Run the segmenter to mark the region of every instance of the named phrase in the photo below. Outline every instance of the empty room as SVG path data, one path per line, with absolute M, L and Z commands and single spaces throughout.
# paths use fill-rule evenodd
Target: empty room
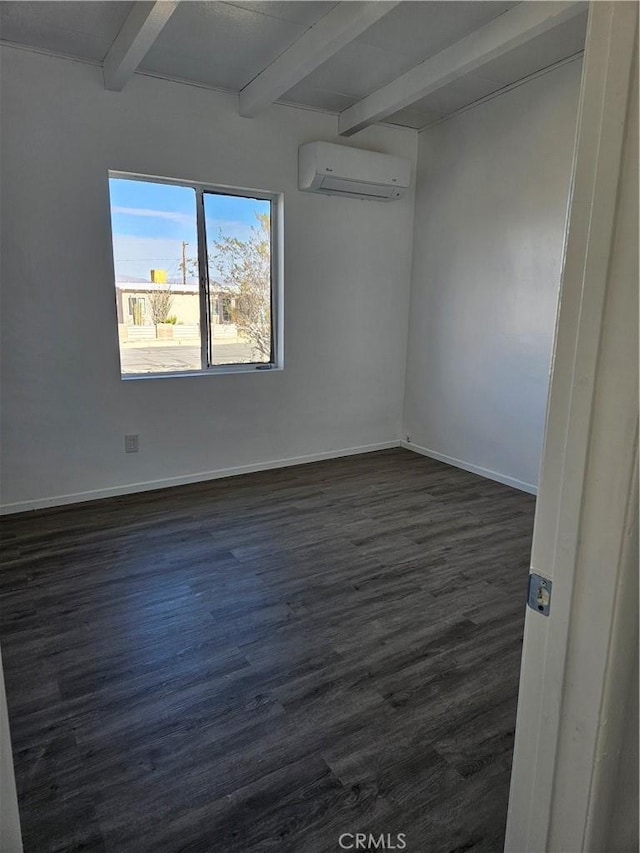
M 0 853 L 339 853 L 344 850 L 405 850 L 409 853 L 631 853 L 638 850 L 638 129 L 636 2 L 500 2 L 496 0 L 124 2 L 1 2 L 1 284 Z

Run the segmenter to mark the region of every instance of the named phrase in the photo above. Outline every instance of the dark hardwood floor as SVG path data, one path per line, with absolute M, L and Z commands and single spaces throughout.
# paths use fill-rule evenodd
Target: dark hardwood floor
M 498 853 L 503 847 L 534 502 L 533 497 L 401 449 L 4 518 L 1 525 L 5 552 L 0 580 L 0 630 L 23 833 L 26 853 L 105 851 L 116 853 L 338 853 L 341 833 L 405 834 L 407 853 Z

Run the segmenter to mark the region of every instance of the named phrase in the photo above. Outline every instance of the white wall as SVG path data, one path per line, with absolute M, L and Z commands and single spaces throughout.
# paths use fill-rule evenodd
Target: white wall
M 451 462 L 533 491 L 537 485 L 561 264 L 581 70 L 581 61 L 572 61 L 420 134 L 413 267 L 403 433 L 410 435 L 413 446 Z
M 98 67 L 4 46 L 2 50 L 2 363 L 3 505 L 16 510 L 95 490 L 102 494 L 153 481 L 187 478 L 214 471 L 397 441 L 400 428 L 405 362 L 413 221 L 413 196 L 388 204 L 303 194 L 297 191 L 297 148 L 303 141 L 336 139 L 337 117 L 288 107 L 275 107 L 253 121 L 238 117 L 236 96 L 137 75 L 122 93 L 105 92 Z M 111 169 L 285 192 L 285 368 L 283 372 L 129 381 L 120 380 L 115 312 L 107 173 Z M 417 134 L 413 131 L 379 127 L 362 134 L 352 143 L 416 160 Z M 140 433 L 140 454 L 124 456 L 123 434 Z

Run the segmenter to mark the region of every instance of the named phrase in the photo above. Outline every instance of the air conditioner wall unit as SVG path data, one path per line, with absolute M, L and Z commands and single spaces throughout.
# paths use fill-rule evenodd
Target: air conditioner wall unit
M 299 190 L 317 193 L 383 201 L 392 201 L 403 197 L 410 184 L 411 168 L 410 161 L 400 157 L 324 142 L 313 142 L 299 146 Z

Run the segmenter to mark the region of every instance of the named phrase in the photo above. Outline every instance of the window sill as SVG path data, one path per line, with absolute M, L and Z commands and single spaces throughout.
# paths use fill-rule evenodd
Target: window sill
M 165 373 L 157 373 L 121 374 L 120 378 L 124 381 L 184 378 L 189 378 L 215 376 L 235 374 L 246 374 L 282 372 L 285 368 L 281 365 L 266 365 L 262 366 L 254 365 L 223 365 L 202 370 L 182 371 L 173 371 Z

